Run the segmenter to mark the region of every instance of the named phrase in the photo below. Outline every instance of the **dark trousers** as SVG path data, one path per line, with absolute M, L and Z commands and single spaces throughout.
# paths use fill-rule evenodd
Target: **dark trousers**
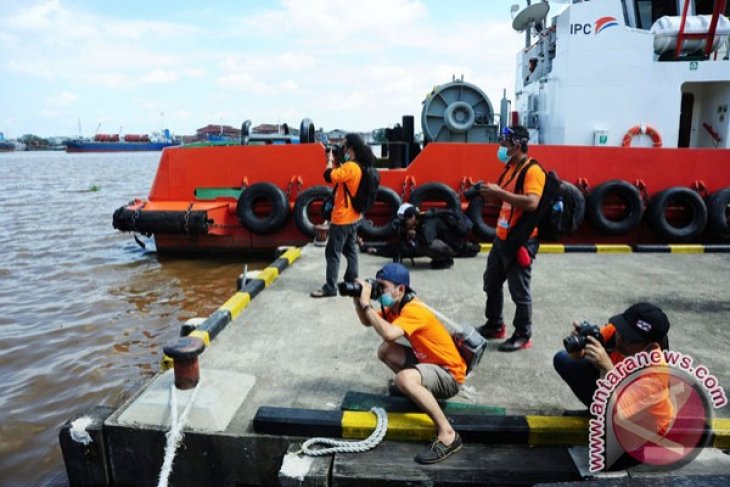
M 358 259 L 357 232 L 360 221 L 351 224 L 345 225 L 330 224 L 328 240 L 325 250 L 325 254 L 327 266 L 326 271 L 326 283 L 322 291 L 328 294 L 336 292 L 336 284 L 339 272 L 340 254 L 344 255 L 347 261 L 347 268 L 344 277 L 345 281 L 351 282 L 358 277 Z
M 564 350 L 559 352 L 554 356 L 553 363 L 555 369 L 561 377 L 568 385 L 579 400 L 589 407 L 592 401 L 592 397 L 597 387 L 596 381 L 600 378 L 599 370 L 586 359 L 574 359 Z
M 496 237 L 488 257 L 486 270 L 483 276 L 483 289 L 487 295 L 485 314 L 488 328 L 494 329 L 499 328 L 504 321 L 503 314 L 504 299 L 503 292 L 503 283 L 507 281 L 511 297 L 516 307 L 513 324 L 518 335 L 531 338 L 532 328 L 531 316 L 532 312 L 532 305 L 530 289 L 532 263 L 523 269 L 515 258 L 509 259 L 505 258 L 502 248 L 503 242 Z M 537 253 L 540 243 L 535 239 L 529 239 L 525 245 L 533 260 Z

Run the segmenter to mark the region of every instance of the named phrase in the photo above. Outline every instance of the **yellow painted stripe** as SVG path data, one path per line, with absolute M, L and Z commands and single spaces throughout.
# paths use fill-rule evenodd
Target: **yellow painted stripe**
M 250 294 L 247 292 L 239 292 L 235 294 L 218 309 L 229 311 L 231 315 L 231 319 L 234 319 L 250 304 L 251 300 Z
M 712 423 L 714 435 L 713 447 L 724 449 L 730 448 L 730 419 L 726 418 L 715 418 Z
M 588 444 L 588 418 L 580 417 L 540 416 L 525 416 L 529 429 L 529 445 L 555 445 L 559 444 L 580 445 Z
M 487 252 L 491 251 L 493 244 L 489 243 L 481 243 L 480 246 L 480 252 Z
M 630 253 L 633 251 L 631 246 L 623 244 L 595 244 L 597 254 L 598 253 Z
M 264 280 L 266 288 L 277 278 L 279 274 L 279 269 L 272 267 L 267 267 L 257 275 L 256 279 Z
M 403 441 L 427 441 L 436 434 L 436 427 L 428 416 L 422 413 L 388 413 L 388 427 L 385 439 Z M 362 439 L 367 438 L 375 429 L 377 422 L 375 414 L 371 412 L 344 411 L 342 421 L 342 438 Z
M 541 244 L 539 248 L 539 253 L 565 253 L 565 245 L 561 244 Z
M 280 258 L 284 258 L 288 260 L 289 261 L 289 265 L 293 264 L 301 255 L 301 249 L 297 247 L 294 247 L 289 249 L 280 256 Z
M 171 369 L 173 367 L 174 363 L 172 358 L 168 356 L 163 354 L 163 358 L 162 358 L 160 366 L 163 371 Z
M 690 254 L 699 254 L 704 253 L 704 246 L 700 245 L 688 245 L 670 244 L 669 247 L 671 253 Z
M 192 337 L 196 337 L 200 339 L 205 343 L 206 347 L 210 345 L 210 336 L 208 332 L 204 330 L 197 330 L 192 331 L 188 336 Z

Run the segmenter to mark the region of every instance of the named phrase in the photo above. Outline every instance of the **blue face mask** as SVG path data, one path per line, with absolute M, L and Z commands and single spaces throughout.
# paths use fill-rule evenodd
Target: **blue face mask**
M 348 151 L 344 151 L 343 156 L 343 162 L 348 162 L 350 160 L 350 156 Z
M 497 156 L 500 161 L 504 163 L 506 163 L 509 161 L 510 157 L 508 154 L 508 148 L 503 146 L 500 146 L 497 152 Z
M 384 308 L 388 308 L 392 306 L 396 302 L 395 300 L 390 293 L 383 293 L 379 298 L 379 302 Z

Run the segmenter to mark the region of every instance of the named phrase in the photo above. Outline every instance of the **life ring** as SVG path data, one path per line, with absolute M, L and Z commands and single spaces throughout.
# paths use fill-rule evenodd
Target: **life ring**
M 730 187 L 719 190 L 707 198 L 706 203 L 708 214 L 708 219 L 707 226 L 709 234 L 714 237 L 723 240 L 730 240 Z
M 687 242 L 697 238 L 703 230 L 707 222 L 708 213 L 706 205 L 698 193 L 688 187 L 672 187 L 655 194 L 649 203 L 647 210 L 647 222 L 654 233 L 661 238 L 678 242 Z M 677 226 L 670 222 L 666 213 L 670 207 L 675 208 L 680 207 L 688 216 Z
M 635 228 L 641 222 L 644 212 L 644 205 L 639 191 L 637 187 L 623 180 L 609 180 L 597 186 L 589 193 L 586 210 L 586 215 L 591 225 L 600 232 L 607 235 L 625 235 Z M 606 202 L 613 198 L 620 200 L 623 206 L 623 210 L 617 219 L 606 213 Z
M 376 202 L 383 202 L 390 210 L 388 221 L 382 225 L 375 225 L 371 220 L 367 220 L 364 214 L 362 222 L 359 228 L 365 238 L 373 240 L 386 240 L 394 231 L 393 223 L 396 217 L 397 212 L 402 202 L 397 192 L 390 188 L 382 186 L 378 188 L 375 199 Z
M 310 218 L 310 208 L 313 203 L 319 202 L 321 210 L 321 204 L 330 197 L 332 190 L 329 186 L 320 185 L 311 187 L 301 192 L 297 197 L 294 208 L 294 220 L 297 227 L 301 233 L 310 238 L 315 238 L 314 222 Z
M 422 210 L 421 206 L 424 201 L 441 201 L 445 202 L 448 208 L 452 210 L 461 210 L 459 197 L 453 189 L 445 184 L 437 182 L 431 182 L 417 187 L 412 192 L 410 196 L 409 202 Z
M 485 241 L 489 242 L 493 241 L 496 235 L 496 228 L 487 224 L 484 219 L 483 214 L 483 210 L 485 203 L 484 197 L 477 195 L 469 199 L 469 204 L 466 211 L 467 216 L 469 217 L 473 224 L 473 232 L 479 237 Z
M 257 234 L 270 234 L 280 229 L 284 224 L 288 215 L 288 202 L 285 193 L 275 185 L 269 182 L 262 182 L 253 184 L 242 192 L 241 196 L 239 197 L 236 210 L 241 224 L 250 231 Z M 259 216 L 255 211 L 255 207 L 260 201 L 265 201 L 268 206 L 270 206 L 270 210 L 265 216 Z
M 663 144 L 662 138 L 658 131 L 654 127 L 647 125 L 635 125 L 628 130 L 624 136 L 622 142 L 623 147 L 630 147 L 634 136 L 645 134 L 651 138 L 654 148 L 660 148 Z

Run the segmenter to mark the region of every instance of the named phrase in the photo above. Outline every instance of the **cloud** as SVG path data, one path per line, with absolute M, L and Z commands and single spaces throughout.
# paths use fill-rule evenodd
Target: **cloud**
M 63 92 L 46 98 L 46 103 L 51 106 L 60 107 L 65 107 L 70 105 L 74 103 L 78 100 L 78 96 L 76 94 L 69 92 Z
M 153 71 L 148 73 L 142 77 L 142 82 L 147 83 L 171 83 L 179 79 L 179 75 L 171 70 L 163 69 L 157 69 Z

